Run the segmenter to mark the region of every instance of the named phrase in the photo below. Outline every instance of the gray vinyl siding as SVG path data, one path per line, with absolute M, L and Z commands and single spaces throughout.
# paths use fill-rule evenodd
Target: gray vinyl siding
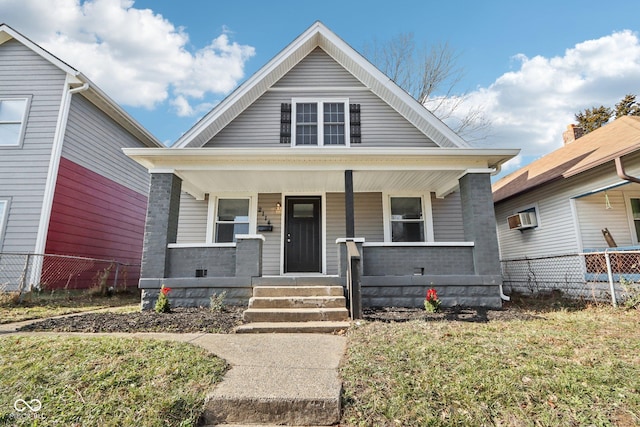
M 632 237 L 633 230 L 630 227 L 627 214 L 627 207 L 625 201 L 625 193 L 629 190 L 640 190 L 640 186 L 634 184 L 624 186 L 624 191 L 619 189 L 607 191 L 607 195 L 610 203 L 611 208 L 607 209 L 605 205 L 605 193 L 599 193 L 584 197 L 576 200 L 576 211 L 577 211 L 583 248 L 588 249 L 603 249 L 609 247 L 603 236 L 602 229 L 607 228 L 618 246 L 629 246 L 633 244 Z
M 177 236 L 177 243 L 206 243 L 207 218 L 208 212 L 208 199 L 202 200 L 197 200 L 186 192 L 182 192 L 180 199 L 179 218 Z
M 384 242 L 384 236 L 383 218 L 382 207 L 382 193 L 354 193 L 355 237 L 360 238 L 364 238 L 366 242 Z M 346 237 L 345 216 L 345 197 L 344 193 L 327 193 L 326 198 L 326 219 L 327 225 L 326 236 L 327 246 L 326 250 L 327 262 L 327 274 L 332 275 L 338 274 L 338 247 L 336 243 L 336 239 Z
M 356 237 L 364 237 L 366 242 L 384 242 L 384 236 L 383 212 L 382 203 L 382 193 L 354 193 L 354 200 L 355 222 L 355 233 Z
M 290 87 L 311 87 L 315 86 L 324 87 L 365 87 L 360 81 L 329 56 L 324 50 L 318 47 L 309 54 L 276 83 L 272 86 L 277 88 Z
M 438 198 L 432 193 L 431 197 L 432 213 L 434 233 L 434 240 L 437 242 L 460 242 L 465 241 L 460 194 L 459 192 L 455 192 L 442 199 Z
M 326 257 L 327 275 L 338 275 L 338 246 L 336 243 L 336 239 L 346 237 L 345 218 L 345 198 L 344 193 L 327 193 L 326 196 Z
M 266 238 L 263 245 L 263 275 L 267 276 L 280 275 L 281 254 L 282 242 L 282 229 L 281 224 L 282 212 L 276 212 L 276 203 L 281 202 L 281 193 L 263 193 L 258 195 L 258 206 L 262 208 L 262 212 L 258 212 L 257 225 L 267 225 L 268 220 L 274 228 L 271 232 L 257 232 L 262 235 Z
M 349 103 L 361 104 L 361 121 L 362 143 L 357 147 L 436 147 L 435 143 L 422 133 L 380 98 L 368 90 L 345 91 L 338 88 L 363 88 L 362 84 L 328 55 L 318 48 L 298 64 L 273 87 L 279 90 L 268 91 L 204 145 L 210 147 L 283 147 L 280 143 L 280 103 L 291 103 L 292 98 L 349 98 Z M 296 88 L 306 88 L 302 92 Z
M 0 252 L 30 252 L 34 250 L 51 152 L 62 94 L 64 89 L 65 73 L 14 39 L 0 45 L 0 97 L 31 97 L 26 125 L 21 147 L 0 147 L 0 199 L 11 199 L 10 207 Z
M 498 236 L 500 246 L 501 258 L 508 259 L 526 256 L 531 257 L 575 253 L 581 249 L 580 244 L 582 240 L 576 232 L 576 228 L 592 227 L 584 241 L 582 247 L 587 248 L 595 243 L 594 247 L 604 247 L 597 243 L 597 235 L 593 227 L 606 228 L 613 230 L 614 238 L 621 247 L 627 241 L 624 235 L 624 224 L 614 223 L 612 215 L 616 215 L 616 222 L 622 218 L 613 213 L 604 213 L 604 193 L 600 194 L 602 206 L 593 212 L 590 227 L 588 222 L 574 221 L 570 199 L 597 189 L 620 183 L 621 179 L 616 175 L 613 161 L 572 177 L 556 181 L 526 193 L 498 203 L 495 207 Z M 507 216 L 517 213 L 521 208 L 537 203 L 539 227 L 522 231 L 508 229 Z M 633 176 L 640 176 L 640 155 L 630 155 L 625 158 L 625 165 L 629 174 Z M 576 210 L 583 209 L 588 206 L 581 204 L 582 198 L 577 198 L 576 203 Z M 578 213 L 578 218 L 585 218 L 585 213 Z
M 146 169 L 133 160 L 124 155 L 121 148 L 128 147 L 144 147 L 144 145 L 93 104 L 79 94 L 74 94 L 72 98 L 62 152 L 62 156 L 86 168 L 139 193 L 147 195 L 149 188 L 149 175 Z

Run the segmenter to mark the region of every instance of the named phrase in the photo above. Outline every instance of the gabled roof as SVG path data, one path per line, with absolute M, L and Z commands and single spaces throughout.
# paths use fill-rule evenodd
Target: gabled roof
M 498 202 L 536 188 L 554 180 L 571 177 L 613 160 L 618 157 L 640 150 L 640 117 L 630 116 L 624 116 L 564 146 L 497 181 L 493 186 L 493 194 L 494 202 Z
M 467 143 L 423 106 L 318 20 L 283 50 L 226 98 L 180 138 L 172 147 L 178 148 L 189 147 L 201 147 L 267 91 L 274 84 L 318 46 L 322 49 L 374 93 L 383 100 L 428 137 L 441 147 L 468 147 Z
M 79 71 L 46 50 L 6 24 L 0 22 L 0 45 L 10 40 L 14 39 L 30 49 L 61 70 L 70 76 L 70 81 L 80 87 L 85 84 L 88 85 L 87 91 L 81 92 L 81 94 L 114 120 L 134 135 L 148 147 L 165 147 L 153 135 L 134 119 L 121 107 L 107 95 L 94 83 L 85 76 Z

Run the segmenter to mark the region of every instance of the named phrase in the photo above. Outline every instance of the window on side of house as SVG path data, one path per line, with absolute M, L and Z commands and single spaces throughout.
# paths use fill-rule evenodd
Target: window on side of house
M 635 243 L 640 242 L 640 198 L 629 198 L 629 202 L 631 210 L 631 214 L 634 227 L 635 239 Z
M 217 201 L 215 219 L 215 243 L 228 243 L 235 242 L 237 234 L 248 234 L 249 230 L 250 220 L 249 216 L 250 202 L 250 198 L 219 198 Z
M 321 146 L 325 145 L 340 146 L 346 146 L 348 139 L 347 131 L 348 127 L 348 113 L 348 100 L 322 100 L 294 99 L 292 103 L 294 110 L 293 115 L 295 122 L 293 136 L 293 145 L 298 146 Z
M 425 242 L 425 221 L 423 211 L 422 197 L 397 197 L 391 196 L 390 201 L 391 242 Z
M 28 98 L 0 98 L 0 147 L 12 147 L 19 146 L 21 143 L 28 102 Z

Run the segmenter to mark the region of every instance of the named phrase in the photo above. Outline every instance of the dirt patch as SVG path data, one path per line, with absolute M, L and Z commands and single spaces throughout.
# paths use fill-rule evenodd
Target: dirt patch
M 126 313 L 113 313 L 107 312 L 83 314 L 69 317 L 43 320 L 20 328 L 19 331 L 87 332 L 164 332 L 187 333 L 203 332 L 212 333 L 231 333 L 234 328 L 242 323 L 242 312 L 246 309 L 243 307 L 227 306 L 222 311 L 214 312 L 207 308 L 173 308 L 170 313 L 157 313 L 151 310 L 142 312 Z

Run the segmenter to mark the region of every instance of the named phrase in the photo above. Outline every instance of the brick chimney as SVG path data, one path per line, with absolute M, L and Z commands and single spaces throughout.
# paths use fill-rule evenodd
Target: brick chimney
M 573 125 L 575 124 L 571 124 L 567 126 L 567 130 L 563 133 L 563 140 L 565 145 L 566 145 L 578 139 L 582 136 L 584 135 L 584 130 L 579 126 Z

